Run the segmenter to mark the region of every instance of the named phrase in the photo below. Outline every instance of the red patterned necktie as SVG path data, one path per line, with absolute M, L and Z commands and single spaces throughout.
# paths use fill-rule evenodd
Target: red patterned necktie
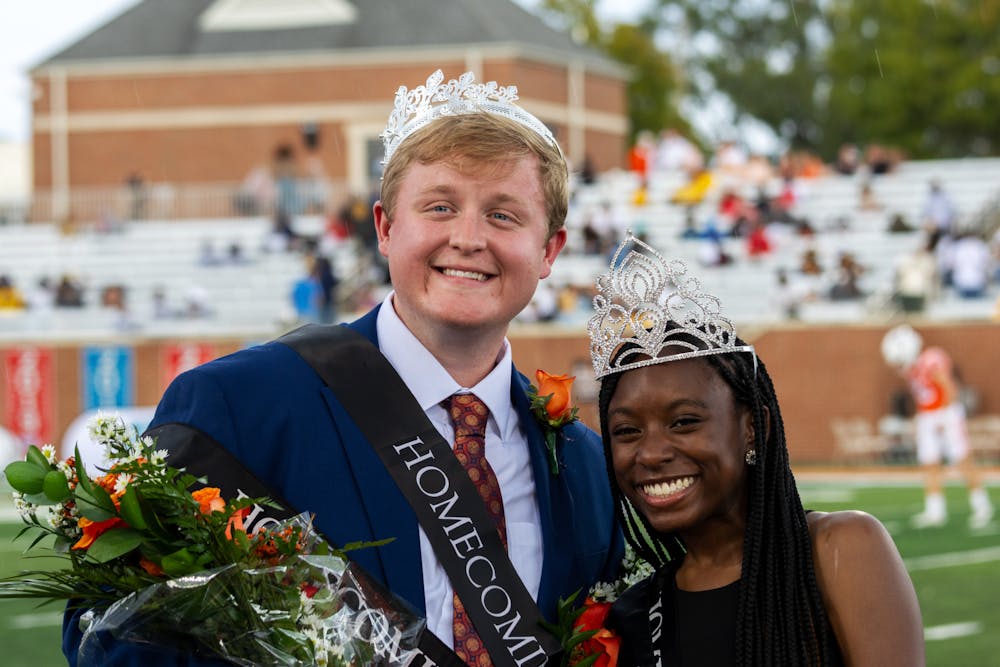
M 489 410 L 483 402 L 473 394 L 456 394 L 441 402 L 450 415 L 455 431 L 455 443 L 454 450 L 456 457 L 466 470 L 474 483 L 496 524 L 502 542 L 506 548 L 506 529 L 501 492 L 496 476 L 485 456 L 485 438 Z M 455 652 L 466 664 L 481 667 L 492 667 L 492 662 L 489 655 L 457 595 L 453 595 L 454 609 L 453 627 Z

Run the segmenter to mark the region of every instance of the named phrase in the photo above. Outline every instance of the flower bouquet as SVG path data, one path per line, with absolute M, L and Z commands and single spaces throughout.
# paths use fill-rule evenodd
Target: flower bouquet
M 90 424 L 91 436 L 106 448 L 109 467 L 92 480 L 78 456 L 57 461 L 53 446 L 29 447 L 24 460 L 11 463 L 3 470 L 14 494 L 15 507 L 26 524 L 20 535 L 38 532 L 28 549 L 53 536 L 52 548 L 65 565 L 58 569 L 29 571 L 0 581 L 0 596 L 72 601 L 71 606 L 90 607 L 81 617 L 80 664 L 104 664 L 102 636 L 110 634 L 115 640 L 150 643 L 171 647 L 191 655 L 221 658 L 240 665 L 406 665 L 412 658 L 425 623 L 344 559 L 346 550 L 385 543 L 347 544 L 342 550 L 330 548 L 314 531 L 308 514 L 247 534 L 243 523 L 254 505 L 270 503 L 266 498 L 225 499 L 205 481 L 166 464 L 166 453 L 116 418 L 100 416 Z

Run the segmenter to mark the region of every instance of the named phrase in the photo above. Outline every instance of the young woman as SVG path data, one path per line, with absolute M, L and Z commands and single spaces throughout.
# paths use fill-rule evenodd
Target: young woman
M 601 379 L 599 410 L 609 476 L 627 538 L 640 555 L 658 568 L 656 574 L 633 587 L 615 603 L 608 624 L 623 637 L 619 665 L 923 665 L 924 659 L 921 616 L 915 592 L 895 545 L 879 520 L 863 512 L 805 512 L 790 468 L 779 404 L 764 364 L 718 312 L 718 300 L 701 292 L 697 280 L 685 276 L 682 263 L 666 261 L 651 248 L 629 236 L 615 255 L 610 273 L 600 279 L 590 331 L 596 376 Z

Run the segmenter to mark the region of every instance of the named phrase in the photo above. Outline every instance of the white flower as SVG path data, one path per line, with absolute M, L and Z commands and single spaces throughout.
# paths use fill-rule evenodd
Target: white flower
M 118 494 L 124 493 L 129 484 L 132 480 L 132 475 L 125 473 L 121 473 L 116 476 L 115 481 L 114 492 Z
M 56 462 L 56 454 L 55 447 L 51 444 L 46 444 L 41 447 L 41 451 L 50 464 Z

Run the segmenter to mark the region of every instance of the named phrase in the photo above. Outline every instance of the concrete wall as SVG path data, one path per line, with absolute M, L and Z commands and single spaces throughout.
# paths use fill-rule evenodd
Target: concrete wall
M 892 391 L 903 388 L 902 380 L 883 363 L 878 346 L 887 326 L 826 326 L 775 328 L 749 337 L 774 378 L 794 464 L 842 462 L 844 458 L 831 428 L 831 420 L 838 418 L 864 418 L 874 425 L 887 411 Z M 82 355 L 88 346 L 80 344 L 43 347 L 25 343 L 0 343 L 0 423 L 15 431 L 10 415 L 17 410 L 11 388 L 17 383 L 21 394 L 48 382 L 47 403 L 36 405 L 50 429 L 49 439 L 58 440 L 67 426 L 85 409 L 82 401 L 83 371 Z M 572 373 L 578 376 L 575 398 L 584 421 L 597 429 L 596 390 L 589 359 L 589 344 L 583 332 L 521 327 L 511 333 L 516 365 L 531 376 L 538 367 L 552 373 Z M 1000 363 L 1000 323 L 970 323 L 958 325 L 921 324 L 919 328 L 927 345 L 940 345 L 953 354 L 962 376 L 979 393 L 979 415 L 1000 415 L 1000 382 L 996 381 Z M 154 405 L 174 373 L 203 355 L 217 357 L 245 346 L 249 341 L 226 338 L 174 341 L 138 339 L 94 343 L 123 345 L 133 350 L 136 405 Z M 48 378 L 33 377 L 11 366 L 10 359 L 26 348 L 46 350 Z

